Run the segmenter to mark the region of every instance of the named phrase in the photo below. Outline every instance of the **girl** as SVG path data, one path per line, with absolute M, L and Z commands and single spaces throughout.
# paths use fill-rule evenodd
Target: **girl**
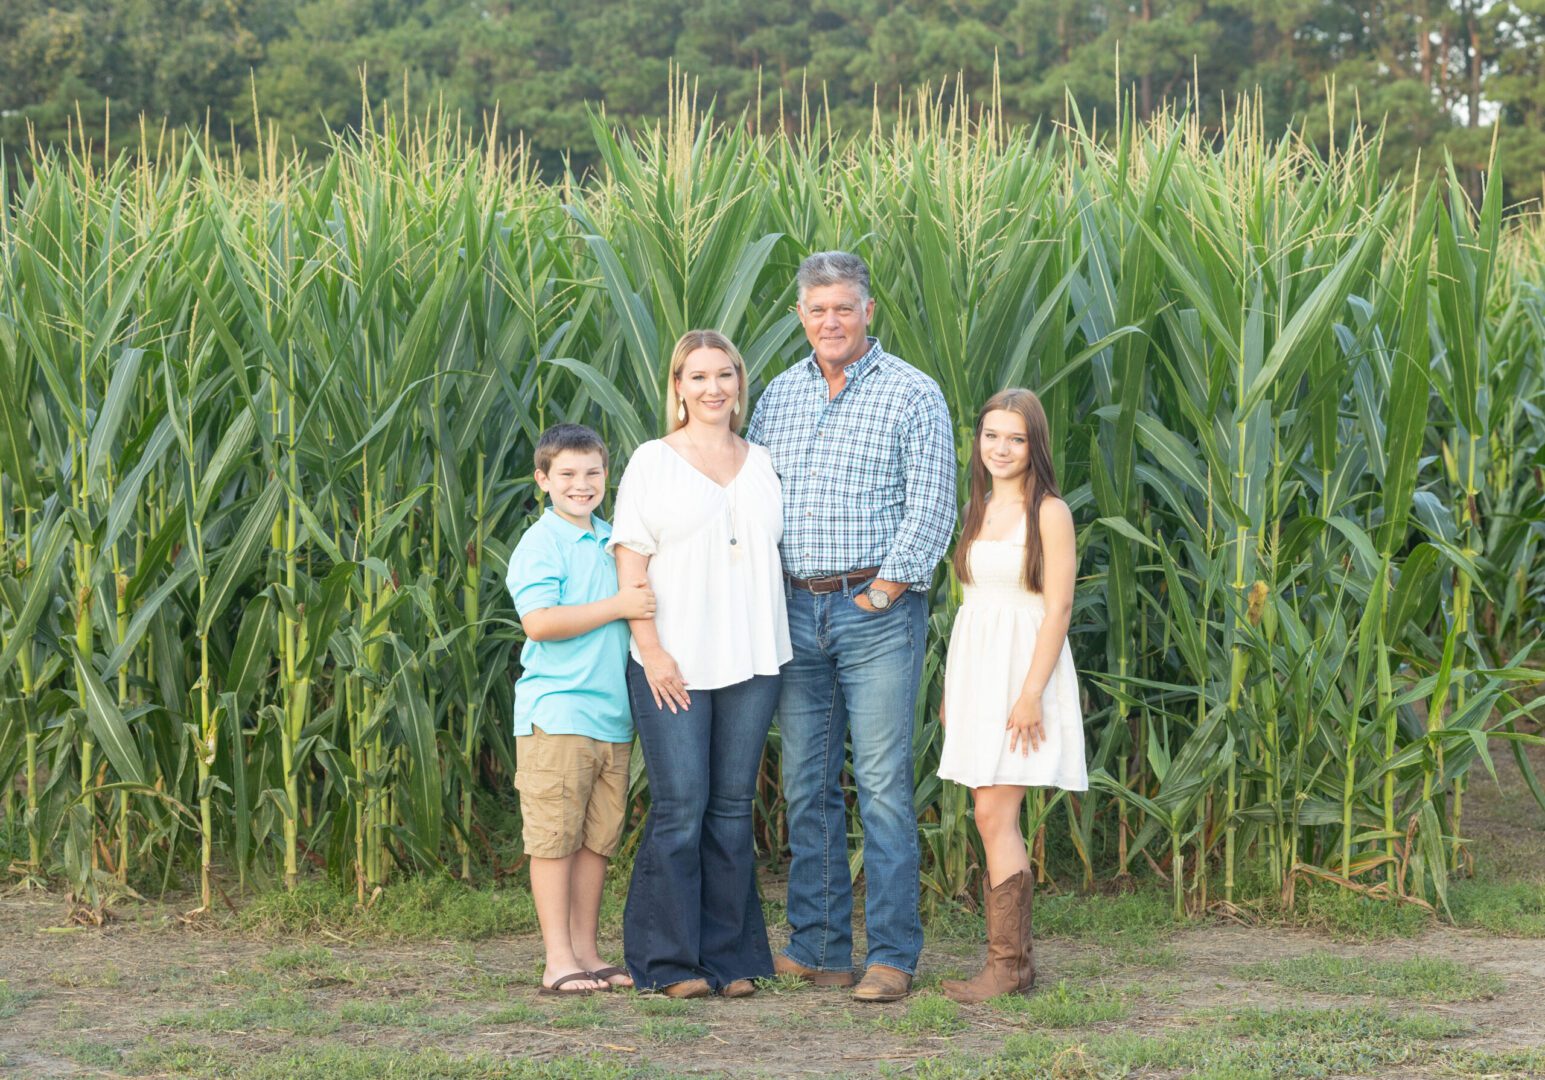
M 1008 389 L 993 396 L 979 413 L 970 464 L 970 496 L 953 562 L 965 594 L 950 637 L 940 718 L 946 736 L 937 775 L 970 787 L 987 862 L 984 886 L 988 941 L 987 965 L 971 980 L 943 982 L 942 991 L 957 1002 L 978 1003 L 996 995 L 1028 990 L 1034 983 L 1031 926 L 1033 881 L 1019 819 L 1026 786 L 1051 786 L 1076 791 L 1088 789 L 1076 675 L 1067 641 L 1076 566 L 1074 528 L 1068 505 L 1060 498 L 1051 458 L 1047 422 L 1039 399 L 1027 389 Z

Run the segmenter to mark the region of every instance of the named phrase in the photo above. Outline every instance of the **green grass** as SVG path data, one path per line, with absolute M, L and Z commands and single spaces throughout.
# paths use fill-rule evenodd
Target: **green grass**
M 899 1017 L 883 1017 L 875 1021 L 876 1027 L 898 1035 L 915 1036 L 947 1035 L 963 1030 L 967 1024 L 960 1016 L 960 1006 L 952 1000 L 931 994 L 923 994 L 912 999 L 903 1015 Z
M 1011 994 L 994 998 L 988 1003 L 993 1010 L 1034 1027 L 1057 1028 L 1073 1028 L 1123 1019 L 1131 1011 L 1128 996 L 1120 994 L 1101 984 L 1089 985 L 1071 984 L 1064 979 L 1055 984 L 1027 995 Z
M 338 1028 L 340 1020 L 336 1014 L 319 1011 L 299 993 L 287 992 L 272 994 L 259 994 L 235 1004 L 169 1014 L 158 1022 L 163 1026 L 181 1030 L 214 1032 L 266 1030 L 285 1031 L 300 1035 L 314 1035 L 330 1033 Z
M 130 1075 L 217 1077 L 230 1077 L 233 1067 L 223 1054 L 185 1039 L 165 1040 L 148 1036 L 142 1044 L 134 1048 L 125 1057 L 119 1070 Z
M 639 1029 L 640 1036 L 648 1041 L 662 1044 L 694 1041 L 702 1038 L 709 1033 L 709 1025 L 680 1019 L 653 1017 L 645 1020 Z
M 484 1015 L 481 1019 L 481 1023 L 489 1025 L 501 1025 L 546 1023 L 547 1016 L 539 1010 L 523 1002 L 511 1002 Z
M 293 892 L 276 890 L 258 895 L 238 919 L 242 928 L 287 935 L 329 932 L 340 936 L 394 940 L 480 940 L 497 935 L 536 932 L 537 924 L 529 888 L 470 888 L 444 878 L 412 878 L 384 889 L 374 902 L 361 910 L 352 894 L 323 881 L 304 882 Z
M 1503 990 L 1503 979 L 1448 959 L 1421 957 L 1399 960 L 1383 960 L 1325 952 L 1314 952 L 1301 956 L 1242 966 L 1235 971 L 1242 978 L 1268 981 L 1290 990 L 1332 994 L 1359 995 L 1432 1002 L 1468 1001 L 1490 998 Z
M 651 1074 L 632 1065 L 594 1057 L 571 1057 L 542 1061 L 474 1055 L 451 1054 L 438 1050 L 402 1051 L 364 1049 L 348 1045 L 322 1044 L 285 1053 L 268 1055 L 234 1073 L 238 1080 L 626 1080 Z
M 1149 949 L 1179 926 L 1171 911 L 1169 895 L 1157 888 L 1141 888 L 1134 891 L 1120 894 L 1083 896 L 1074 894 L 1036 896 L 1033 923 L 1036 936 L 1079 940 L 1092 940 L 1108 946 Z
M 1192 1026 L 1156 1036 L 1114 1031 L 1074 1037 L 1034 1032 L 1010 1036 L 997 1057 L 958 1055 L 918 1062 L 907 1074 L 925 1080 L 1109 1080 L 1134 1074 L 1163 1074 L 1218 1080 L 1284 1080 L 1370 1074 L 1423 1063 L 1459 1065 L 1469 1060 L 1468 1051 L 1443 1046 L 1444 1041 L 1467 1033 L 1466 1025 L 1433 1015 L 1397 1016 L 1377 1007 L 1329 1010 L 1297 1009 L 1216 1011 L 1187 1019 Z
M 570 1004 L 567 1009 L 549 1021 L 549 1026 L 560 1029 L 578 1029 L 603 1027 L 610 1023 L 611 1019 L 593 997 L 584 997 Z
M 38 995 L 34 993 L 17 991 L 12 989 L 7 980 L 0 980 L 0 1019 L 7 1018 L 16 1014 L 29 1001 Z
M 56 1053 L 84 1066 L 103 1068 L 112 1068 L 118 1065 L 123 1055 L 119 1048 L 109 1044 L 83 1038 L 72 1038 L 53 1045 L 52 1050 Z
M 693 1010 L 692 1003 L 686 1000 L 673 999 L 661 996 L 652 996 L 640 995 L 636 1000 L 637 1011 L 646 1017 L 675 1018 L 689 1015 Z
M 1456 925 L 1481 929 L 1497 935 L 1509 937 L 1545 938 L 1545 887 L 1533 882 L 1513 882 L 1509 883 L 1470 881 L 1456 884 L 1450 892 L 1450 908 Z

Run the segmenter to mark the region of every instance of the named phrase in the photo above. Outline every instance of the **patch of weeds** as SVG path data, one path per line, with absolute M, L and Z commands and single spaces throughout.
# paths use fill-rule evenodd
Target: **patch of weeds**
M 546 1021 L 546 1014 L 523 1002 L 512 1002 L 481 1016 L 481 1023 L 496 1025 L 542 1023 Z
M 1178 926 L 1172 911 L 1172 899 L 1157 889 L 1145 888 L 1128 893 L 1082 896 L 1071 894 L 1036 897 L 1033 929 L 1038 936 L 1090 940 L 1109 946 L 1135 948 L 1149 948 Z
M 1522 882 L 1499 883 L 1495 882 L 1470 881 L 1455 884 L 1450 891 L 1450 909 L 1456 925 L 1481 929 L 1501 936 L 1537 938 L 1545 937 L 1545 889 L 1536 883 Z
M 87 970 L 78 969 L 67 972 L 52 972 L 49 977 L 54 984 L 69 989 L 102 988 L 114 988 L 123 984 L 123 975 L 115 965 L 109 963 L 99 968 Z
M 926 923 L 925 938 L 932 945 L 950 943 L 977 944 L 985 941 L 985 919 L 982 914 L 955 903 L 938 903 Z
M 182 1039 L 164 1041 L 148 1036 L 142 1044 L 126 1054 L 120 1066 L 121 1071 L 133 1075 L 149 1074 L 163 1076 L 226 1077 L 231 1076 L 231 1065 L 222 1055 L 211 1049 Z
M 55 1044 L 52 1048 L 55 1052 L 81 1065 L 102 1068 L 111 1068 L 118 1065 L 122 1056 L 122 1051 L 114 1045 L 81 1038 L 75 1038 Z
M 324 881 L 307 881 L 292 891 L 276 890 L 260 894 L 240 916 L 240 925 L 245 929 L 291 934 L 324 932 L 396 940 L 480 940 L 494 935 L 532 932 L 537 929 L 534 906 L 527 888 L 472 888 L 443 878 L 411 878 L 385 888 L 372 904 L 360 909 L 353 894 Z
M 787 911 L 785 902 L 764 897 L 762 901 L 762 907 L 765 924 L 769 930 L 787 929 Z
M 781 974 L 756 980 L 756 984 L 760 990 L 777 995 L 792 993 L 810 989 L 810 985 L 796 975 L 790 974 Z
M 1466 1077 L 1484 1076 L 1489 1080 L 1533 1080 L 1545 1074 L 1545 1051 L 1534 1049 L 1521 1049 L 1502 1051 L 1464 1051 L 1453 1060 L 1445 1063 L 1457 1076 Z
M 587 997 L 574 1003 L 566 1010 L 549 1020 L 549 1026 L 561 1029 L 597 1028 L 608 1024 L 609 1018 L 593 998 Z
M 1287 912 L 1277 908 L 1275 921 L 1321 930 L 1341 940 L 1383 940 L 1418 936 L 1434 924 L 1434 918 L 1418 906 L 1371 899 L 1333 885 L 1325 884 L 1297 888 L 1297 910 Z M 1268 907 L 1268 919 L 1274 913 Z
M 915 997 L 902 1016 L 881 1018 L 875 1022 L 878 1027 L 896 1034 L 913 1036 L 946 1035 L 961 1031 L 966 1027 L 966 1023 L 960 1016 L 960 1006 L 950 999 L 929 994 Z
M 286 1031 L 304 1035 L 328 1034 L 339 1027 L 339 1018 L 334 1015 L 317 1011 L 298 993 L 260 994 L 238 1004 L 171 1014 L 158 1021 L 163 1026 L 185 1030 L 216 1032 L 266 1030 Z
M 333 965 L 333 956 L 329 949 L 320 945 L 312 945 L 300 948 L 280 948 L 272 950 L 259 962 L 264 969 L 276 972 L 285 972 Z
M 636 1001 L 638 1012 L 646 1016 L 667 1018 L 687 1016 L 693 1009 L 689 1001 L 661 996 L 641 996 Z
M 1360 995 L 1434 1002 L 1470 1001 L 1493 997 L 1504 988 L 1502 979 L 1447 959 L 1422 957 L 1399 960 L 1380 960 L 1321 952 L 1238 967 L 1235 972 L 1242 978 L 1274 982 L 1289 989 L 1330 994 Z
M 1130 1012 L 1130 1005 L 1126 999 L 1103 985 L 1070 984 L 1064 979 L 1054 985 L 1031 995 L 1010 994 L 991 999 L 989 1005 L 998 1012 L 1016 1019 L 1023 1019 L 1033 1026 L 1055 1028 L 1075 1028 L 1091 1024 L 1122 1019 Z
M 14 1015 L 30 1001 L 39 995 L 33 992 L 25 992 L 12 989 L 7 980 L 0 980 L 0 1020 Z
M 644 1039 L 657 1043 L 675 1043 L 692 1041 L 705 1037 L 709 1032 L 709 1027 L 705 1024 L 678 1019 L 664 1018 L 651 1018 L 644 1021 L 639 1030 Z

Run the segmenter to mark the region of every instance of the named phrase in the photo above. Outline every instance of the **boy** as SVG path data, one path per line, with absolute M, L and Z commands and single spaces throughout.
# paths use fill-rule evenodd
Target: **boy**
M 607 450 L 596 433 L 583 425 L 559 424 L 543 432 L 535 449 L 535 480 L 552 505 L 521 538 L 508 562 L 507 585 L 527 638 L 515 694 L 516 787 L 520 794 L 525 849 L 530 858 L 532 891 L 546 952 L 541 994 L 582 995 L 633 984 L 624 969 L 607 964 L 597 953 L 597 923 L 606 866 L 619 845 L 625 815 L 633 725 L 624 674 L 629 644 L 628 619 L 651 617 L 655 598 L 645 581 L 619 591 L 614 560 L 604 549 L 611 527 L 594 514 L 606 490 Z

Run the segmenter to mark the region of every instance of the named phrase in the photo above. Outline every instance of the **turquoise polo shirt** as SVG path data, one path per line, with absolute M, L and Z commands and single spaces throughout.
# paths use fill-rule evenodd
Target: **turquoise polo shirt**
M 628 742 L 634 737 L 625 674 L 631 634 L 625 621 L 616 620 L 566 640 L 526 641 L 521 653 L 522 673 L 515 686 L 514 734 L 531 735 L 534 726 L 549 734 L 576 734 L 607 742 Z M 590 529 L 579 529 L 548 508 L 520 539 L 509 561 L 506 584 L 519 616 L 561 605 L 581 605 L 609 598 L 619 592 L 615 562 L 604 546 L 611 533 L 609 524 L 592 514 Z

